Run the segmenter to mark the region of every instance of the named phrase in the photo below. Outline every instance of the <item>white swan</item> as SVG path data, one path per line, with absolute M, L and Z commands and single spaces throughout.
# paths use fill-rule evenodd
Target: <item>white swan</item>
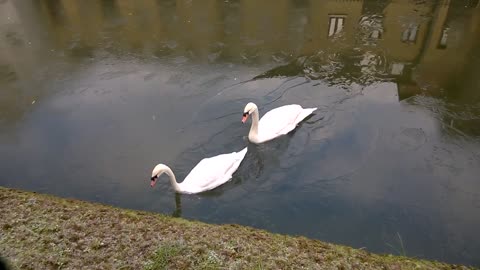
M 231 179 L 232 175 L 237 169 L 242 161 L 247 152 L 247 148 L 245 148 L 239 152 L 235 152 L 202 159 L 191 171 L 186 177 L 182 183 L 177 183 L 175 175 L 169 167 L 163 164 L 159 164 L 152 170 L 151 185 L 153 188 L 158 177 L 164 173 L 168 175 L 171 183 L 175 191 L 179 193 L 190 194 L 198 193 L 216 188 Z
M 299 105 L 295 104 L 282 106 L 274 109 L 268 112 L 259 120 L 259 114 L 257 105 L 250 102 L 245 107 L 243 115 L 242 122 L 245 123 L 250 115 L 252 115 L 252 122 L 248 137 L 250 142 L 258 144 L 265 142 L 286 134 L 293 130 L 297 125 L 300 122 L 315 111 L 318 108 L 303 108 Z

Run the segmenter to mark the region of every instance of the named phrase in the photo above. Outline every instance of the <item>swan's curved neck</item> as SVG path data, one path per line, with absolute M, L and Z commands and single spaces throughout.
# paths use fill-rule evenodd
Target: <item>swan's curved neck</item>
M 258 108 L 254 108 L 256 109 L 251 113 L 252 121 L 251 127 L 248 136 L 251 141 L 258 141 L 258 133 L 259 117 L 259 113 Z
M 179 185 L 176 180 L 176 178 L 172 170 L 168 167 L 167 166 L 164 170 L 164 174 L 165 173 L 168 175 L 172 186 L 176 192 L 181 192 L 181 189 Z

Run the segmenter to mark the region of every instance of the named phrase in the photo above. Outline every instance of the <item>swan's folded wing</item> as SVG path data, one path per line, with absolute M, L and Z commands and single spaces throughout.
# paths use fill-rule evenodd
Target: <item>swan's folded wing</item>
M 182 184 L 186 188 L 193 192 L 200 192 L 212 189 L 228 181 L 236 170 L 243 159 L 247 151 L 246 148 L 239 152 L 235 152 L 202 159 L 192 170 L 187 176 Z
M 315 111 L 317 110 L 316 106 L 315 108 L 303 108 L 302 110 L 297 117 L 295 121 L 295 124 L 297 124 L 302 121 L 310 115 Z
M 317 108 L 310 108 L 304 109 L 302 108 L 299 112 L 296 117 L 292 122 L 279 132 L 280 135 L 283 135 L 288 133 L 297 127 L 297 125 L 301 122 L 307 117 L 314 112 Z
M 296 104 L 292 104 L 276 108 L 268 112 L 263 116 L 259 122 L 259 136 L 268 138 L 273 137 L 280 135 L 286 134 L 294 128 L 296 124 L 295 122 L 298 116 L 303 110 L 301 106 Z

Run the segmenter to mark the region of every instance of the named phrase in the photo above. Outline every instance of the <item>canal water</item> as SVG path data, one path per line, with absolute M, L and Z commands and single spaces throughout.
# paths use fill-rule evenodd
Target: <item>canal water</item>
M 237 223 L 280 233 L 305 236 L 382 253 L 389 253 L 480 266 L 480 5 L 478 0 L 407 1 L 273 0 L 266 1 L 244 0 L 167 0 L 104 0 L 100 1 L 62 0 L 24 1 L 0 0 L 0 185 L 130 208 L 150 211 L 213 223 Z M 250 151 L 231 181 L 212 191 L 196 195 L 176 195 L 165 177 L 153 189 L 149 185 L 150 170 L 158 163 L 167 163 L 181 180 L 202 158 L 239 150 L 246 146 Z M 251 100 L 258 105 L 262 114 L 275 107 L 295 103 L 319 109 L 292 133 L 259 146 L 247 143 L 248 126 L 240 122 L 245 104 Z

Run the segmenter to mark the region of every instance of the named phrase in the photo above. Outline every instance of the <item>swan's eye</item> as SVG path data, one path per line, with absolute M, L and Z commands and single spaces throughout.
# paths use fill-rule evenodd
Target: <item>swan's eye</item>
M 246 112 L 244 114 L 243 112 L 243 117 L 249 116 L 247 115 L 250 113 Z
M 152 182 L 153 180 L 157 179 L 157 176 L 152 176 L 151 179 Z

